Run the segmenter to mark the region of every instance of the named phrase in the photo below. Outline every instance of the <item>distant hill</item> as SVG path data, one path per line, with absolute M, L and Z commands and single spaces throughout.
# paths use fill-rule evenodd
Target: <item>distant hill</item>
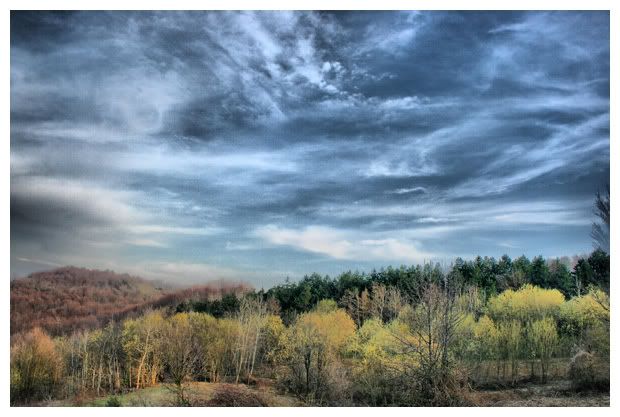
M 126 274 L 118 274 L 112 271 L 104 271 L 73 267 L 63 267 L 50 271 L 35 273 L 23 278 L 11 281 L 10 308 L 11 334 L 21 332 L 39 326 L 54 335 L 64 334 L 79 330 L 99 327 L 114 319 L 118 319 L 141 312 L 148 308 L 173 307 L 180 302 L 190 299 L 208 299 L 216 298 L 227 292 L 243 293 L 251 289 L 247 284 L 216 282 L 196 287 L 181 289 L 166 287 L 161 283 L 147 280 Z

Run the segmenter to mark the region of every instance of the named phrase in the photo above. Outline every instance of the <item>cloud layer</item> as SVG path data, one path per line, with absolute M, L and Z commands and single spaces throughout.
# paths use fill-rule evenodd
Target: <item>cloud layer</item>
M 263 286 L 313 271 L 333 274 L 342 270 L 483 255 L 562 255 L 588 251 L 593 196 L 609 179 L 609 14 L 604 12 L 466 13 L 421 12 L 11 12 L 11 266 L 13 276 L 66 263 L 125 270 L 152 277 L 193 282 L 200 279 L 246 279 Z

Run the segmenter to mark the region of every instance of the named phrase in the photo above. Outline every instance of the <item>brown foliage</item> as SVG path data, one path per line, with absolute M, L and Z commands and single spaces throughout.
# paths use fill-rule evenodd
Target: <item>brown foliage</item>
M 55 270 L 31 274 L 30 276 L 12 281 L 11 286 L 10 308 L 11 334 L 27 331 L 35 327 L 40 327 L 52 335 L 69 334 L 79 330 L 99 328 L 113 320 L 118 320 L 138 315 L 149 309 L 173 306 L 184 300 L 195 299 L 218 298 L 224 293 L 233 292 L 240 294 L 248 291 L 250 287 L 241 283 L 212 282 L 206 285 L 177 290 L 163 288 L 153 282 L 125 274 L 74 267 L 64 267 Z
M 101 271 L 72 267 L 66 267 L 51 271 L 32 274 L 25 278 L 11 281 L 11 334 L 18 333 L 38 326 L 55 335 L 99 327 L 114 318 L 160 297 L 165 293 L 163 289 L 154 287 L 152 283 L 126 274 L 120 275 L 110 271 Z

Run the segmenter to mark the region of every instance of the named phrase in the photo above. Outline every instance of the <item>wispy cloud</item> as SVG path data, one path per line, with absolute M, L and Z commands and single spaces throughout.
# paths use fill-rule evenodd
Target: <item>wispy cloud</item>
M 161 277 L 249 277 L 257 282 L 288 274 L 299 276 L 315 268 L 332 274 L 346 268 L 379 267 L 386 264 L 478 254 L 556 254 L 588 251 L 592 196 L 609 178 L 609 13 L 605 12 L 123 12 L 12 12 L 11 19 L 11 249 L 13 276 L 49 266 L 24 260 L 119 269 Z
M 362 234 L 321 226 L 309 226 L 299 230 L 283 228 L 273 225 L 268 225 L 256 229 L 255 234 L 270 243 L 278 245 L 285 245 L 306 251 L 320 254 L 337 259 L 356 260 L 376 260 L 410 262 L 418 262 L 424 259 L 429 259 L 436 256 L 419 250 L 412 242 L 393 238 L 386 238 L 370 239 Z

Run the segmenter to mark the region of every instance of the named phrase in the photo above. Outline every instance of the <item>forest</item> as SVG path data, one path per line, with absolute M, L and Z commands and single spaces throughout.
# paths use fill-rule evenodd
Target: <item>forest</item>
M 366 273 L 349 271 L 334 277 L 311 274 L 296 282 L 287 282 L 266 290 L 190 292 L 168 298 L 166 303 L 153 303 L 129 315 L 113 316 L 98 326 L 57 328 L 52 332 L 39 325 L 22 326 L 11 333 L 11 405 L 44 405 L 56 401 L 78 406 L 86 398 L 98 398 L 107 406 L 128 405 L 120 400 L 130 393 L 142 393 L 153 387 L 165 387 L 169 403 L 148 405 L 205 406 L 210 405 L 276 405 L 275 396 L 290 398 L 294 405 L 431 406 L 485 405 L 479 393 L 489 389 L 501 390 L 533 383 L 544 385 L 568 380 L 570 394 L 609 391 L 609 292 L 610 256 L 597 249 L 586 257 L 551 259 L 518 257 L 458 259 L 449 267 L 430 264 L 381 269 Z M 217 387 L 208 399 L 196 395 L 195 387 L 202 382 Z

